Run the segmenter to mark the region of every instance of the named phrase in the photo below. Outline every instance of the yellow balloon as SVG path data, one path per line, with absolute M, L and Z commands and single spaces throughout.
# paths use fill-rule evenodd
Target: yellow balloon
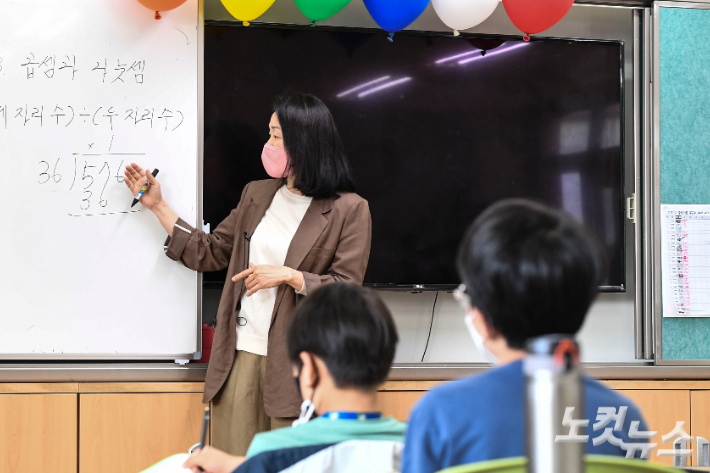
M 220 0 L 229 13 L 237 19 L 243 22 L 245 26 L 249 26 L 249 22 L 264 14 L 273 4 L 275 0 Z

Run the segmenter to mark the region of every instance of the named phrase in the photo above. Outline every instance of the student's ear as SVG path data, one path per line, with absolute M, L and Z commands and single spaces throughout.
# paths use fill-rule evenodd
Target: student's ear
M 476 307 L 471 307 L 468 316 L 473 318 L 473 325 L 484 340 L 493 340 L 497 338 L 499 334 L 492 326 L 487 320 L 481 311 Z
M 327 366 L 323 360 L 319 356 L 312 355 L 311 358 L 315 367 L 316 373 L 315 372 L 318 384 L 326 378 L 330 379 L 331 377 Z
M 312 389 L 316 382 L 317 375 L 317 371 L 314 366 L 313 357 L 308 353 L 304 351 L 299 354 L 300 359 L 302 364 L 300 375 L 300 381 L 302 389 Z

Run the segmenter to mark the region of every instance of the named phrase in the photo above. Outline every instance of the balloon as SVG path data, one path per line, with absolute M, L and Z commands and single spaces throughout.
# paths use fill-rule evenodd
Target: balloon
M 187 0 L 138 0 L 138 2 L 147 8 L 151 10 L 155 11 L 155 19 L 157 20 L 161 19 L 159 12 L 162 11 L 168 11 L 178 7 L 183 4 Z
M 302 13 L 313 22 L 327 19 L 333 16 L 342 10 L 351 0 L 293 0 Z
M 363 0 L 366 7 L 370 14 L 381 28 L 390 33 L 389 40 L 391 41 L 395 32 L 402 30 L 418 18 L 427 7 L 429 0 Z
M 526 33 L 525 40 L 529 40 L 529 35 L 541 32 L 551 27 L 561 20 L 571 8 L 575 0 L 502 0 L 505 9 L 509 17 L 517 28 Z
M 458 36 L 458 30 L 465 30 L 473 27 L 481 23 L 489 17 L 497 7 L 499 0 L 432 0 L 433 7 L 443 23 L 454 30 L 454 35 Z
M 220 0 L 229 13 L 237 19 L 243 22 L 244 26 L 249 26 L 249 22 L 257 18 L 266 12 L 271 7 L 275 0 Z

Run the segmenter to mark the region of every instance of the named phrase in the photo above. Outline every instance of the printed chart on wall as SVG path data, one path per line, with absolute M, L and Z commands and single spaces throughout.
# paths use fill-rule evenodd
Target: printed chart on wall
M 190 0 L 175 10 L 162 13 L 162 19 L 136 1 L 75 0 L 69 4 L 52 0 L 0 2 L 0 181 L 0 219 L 5 227 L 0 234 L 0 326 L 0 355 L 111 357 L 195 353 L 197 346 L 197 274 L 166 257 L 162 248 L 167 235 L 150 211 L 140 204 L 131 208 L 132 196 L 124 182 L 123 170 L 130 162 L 158 171 L 165 198 L 186 221 L 194 223 L 197 217 L 198 143 L 198 0 Z
M 710 205 L 661 205 L 662 223 L 662 266 L 663 288 L 663 317 L 710 317 Z

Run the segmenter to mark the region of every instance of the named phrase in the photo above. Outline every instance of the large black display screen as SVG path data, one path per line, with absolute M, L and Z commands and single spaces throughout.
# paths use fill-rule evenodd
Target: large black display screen
M 208 24 L 205 29 L 205 90 L 204 219 L 214 227 L 238 204 L 242 189 L 249 181 L 268 178 L 259 156 L 267 139 L 273 98 L 287 87 L 314 94 L 324 101 L 334 115 L 355 174 L 359 194 L 369 201 L 373 221 L 371 254 L 365 284 L 439 289 L 460 282 L 454 265 L 457 248 L 466 227 L 487 207 L 498 200 L 513 197 L 530 198 L 569 212 L 596 233 L 608 253 L 609 271 L 604 285 L 621 289 L 624 281 L 622 90 L 622 47 L 621 43 L 533 39 L 529 42 L 507 37 L 456 37 L 441 34 L 398 33 L 390 43 L 380 31 L 253 25 L 249 27 Z M 224 280 L 224 273 L 206 274 L 206 281 Z

